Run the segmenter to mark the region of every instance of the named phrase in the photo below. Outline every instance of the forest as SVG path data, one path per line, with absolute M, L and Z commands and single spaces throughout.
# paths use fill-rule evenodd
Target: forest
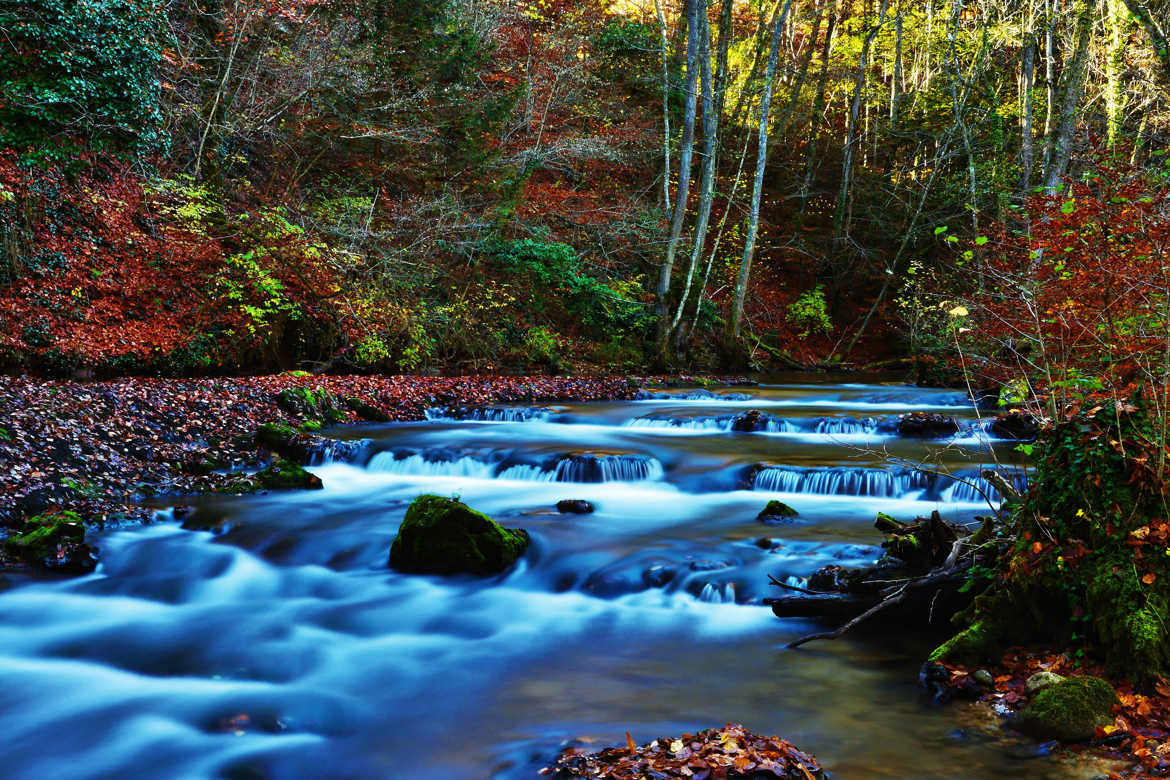
M 139 638 L 125 654 L 77 615 L 123 598 L 200 610 L 226 622 L 253 592 L 300 632 L 334 630 L 299 611 L 297 599 L 369 586 L 361 572 L 395 572 L 371 603 L 401 599 L 418 643 L 502 637 L 509 588 L 550 638 L 559 631 L 543 600 L 583 594 L 605 606 L 562 606 L 586 643 L 592 624 L 640 626 L 627 667 L 578 679 L 579 658 L 558 655 L 550 676 L 603 694 L 682 630 L 637 599 L 659 592 L 677 621 L 697 604 L 779 615 L 797 691 L 842 674 L 839 657 L 895 626 L 926 698 L 1000 715 L 1051 777 L 1170 776 L 1170 0 L 54 0 L 0 0 L 0 632 L 18 635 L 47 603 L 75 635 L 0 654 L 0 681 L 23 692 L 20 670 L 68 658 L 143 677 L 248 678 L 321 690 L 316 677 L 272 661 L 273 626 L 248 625 L 254 651 L 206 647 L 182 613 L 120 628 Z M 915 765 L 922 744 L 874 730 L 898 758 L 833 743 L 837 720 L 806 729 L 731 692 L 727 711 L 623 710 L 649 687 L 597 702 L 599 715 L 497 728 L 486 713 L 468 728 L 481 753 L 406 756 L 393 770 L 372 732 L 411 725 L 334 705 L 203 692 L 168 724 L 258 740 L 209 769 L 185 757 L 173 776 L 300 776 L 305 758 L 357 743 L 352 761 L 311 776 L 815 777 L 1003 777 L 1002 750 L 949 745 Z M 669 661 L 700 675 L 705 652 L 772 653 L 769 641 L 704 612 L 693 630 L 715 644 Z M 421 663 L 342 679 L 314 670 L 355 702 L 373 678 L 455 686 L 458 674 Z M 462 576 L 495 577 L 470 597 L 492 617 L 455 627 Z M 463 563 L 446 536 L 435 553 L 407 532 L 417 524 L 475 537 Z M 37 745 L 56 721 L 114 740 L 65 704 L 23 735 Z M 560 713 L 538 694 L 466 685 L 487 699 Z M 153 548 L 192 563 L 164 587 L 145 560 Z M 155 743 L 105 753 L 123 771 L 166 754 Z M 441 706 L 397 689 L 378 704 L 392 711 Z M 347 600 L 338 632 L 377 635 Z M 194 584 L 239 570 L 254 579 L 222 583 L 220 600 Z M 297 733 L 322 745 L 284 750 L 265 743 Z M 800 739 L 817 757 L 731 722 Z M 10 764 L 13 778 L 53 771 L 31 759 Z M 430 713 L 436 740 L 459 719 L 442 709 Z M 571 739 L 617 744 L 593 755 Z M 369 652 L 337 639 L 337 658 Z M 524 664 L 516 640 L 496 655 Z M 474 659 L 476 651 L 444 647 L 439 656 Z M 385 520 L 374 529 L 352 519 L 363 511 Z M 553 521 L 581 514 L 575 536 Z M 319 489 L 328 511 L 300 503 Z M 93 713 L 121 711 L 114 694 Z M 887 684 L 849 677 L 865 692 Z M 741 692 L 742 678 L 710 680 Z

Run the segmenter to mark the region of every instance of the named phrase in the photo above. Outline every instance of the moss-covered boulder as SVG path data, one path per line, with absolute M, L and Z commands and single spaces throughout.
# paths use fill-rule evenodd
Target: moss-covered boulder
M 287 413 L 307 419 L 316 420 L 326 423 L 340 422 L 346 419 L 346 415 L 334 397 L 324 388 L 292 387 L 281 391 L 277 396 L 277 405 Z
M 790 521 L 798 516 L 798 511 L 783 502 L 775 500 L 770 500 L 764 508 L 757 516 L 758 521 L 768 524 L 779 524 Z
M 97 564 L 96 551 L 85 543 L 85 528 L 79 516 L 71 511 L 56 511 L 33 517 L 26 523 L 24 533 L 7 537 L 3 544 L 4 557 L 11 562 L 68 574 L 81 574 L 93 571 Z
M 362 398 L 356 396 L 352 396 L 345 399 L 345 405 L 359 417 L 365 420 L 373 422 L 388 422 L 391 420 L 390 416 L 377 407 Z
M 255 440 L 257 444 L 268 449 L 289 460 L 302 463 L 308 462 L 316 448 L 314 437 L 283 422 L 270 422 L 259 425 L 255 435 Z
M 322 489 L 323 485 L 320 479 L 297 464 L 284 459 L 280 459 L 258 472 L 254 478 L 260 487 L 267 490 Z
M 427 493 L 415 499 L 409 507 L 390 550 L 388 565 L 401 572 L 446 575 L 466 573 L 482 576 L 498 574 L 511 566 L 527 550 L 529 539 L 527 532 L 521 529 L 505 529 L 485 514 L 471 508 L 457 500 Z
M 1068 742 L 1090 739 L 1095 735 L 1095 729 L 1112 723 L 1112 709 L 1118 700 L 1116 693 L 1107 681 L 1094 677 L 1078 677 L 1064 680 L 1041 691 L 1017 716 L 1016 725 L 1019 730 L 1038 739 L 1055 739 Z

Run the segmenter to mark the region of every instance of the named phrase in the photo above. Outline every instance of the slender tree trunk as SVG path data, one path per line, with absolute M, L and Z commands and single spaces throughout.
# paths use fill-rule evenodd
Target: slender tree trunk
M 834 232 L 840 237 L 847 236 L 849 231 L 849 218 L 852 180 L 855 161 L 855 148 L 858 141 L 857 132 L 872 45 L 885 21 L 890 0 L 882 0 L 877 20 L 867 33 L 863 41 L 855 76 L 853 93 L 844 144 L 842 168 L 842 178 L 834 220 Z
M 743 257 L 737 279 L 729 325 L 726 335 L 728 342 L 738 341 L 741 329 L 744 304 L 759 225 L 759 212 L 768 153 L 768 135 L 771 101 L 782 33 L 793 0 L 784 0 L 783 7 L 775 21 L 763 92 L 761 100 L 756 167 L 749 217 L 749 224 L 745 242 Z
M 899 115 L 899 92 L 901 85 L 903 66 L 903 17 L 900 9 L 895 21 L 895 47 L 894 64 L 890 88 L 889 122 L 891 130 L 897 130 Z
M 702 95 L 704 144 L 697 220 L 690 259 L 682 294 L 669 329 L 676 334 L 693 282 L 705 246 L 713 197 L 720 116 L 716 112 L 716 102 L 712 81 L 710 54 L 710 31 L 708 18 L 705 10 L 699 16 L 699 67 Z
M 698 56 L 698 39 L 699 35 L 698 8 L 706 0 L 687 0 L 688 37 L 686 66 L 687 72 L 683 130 L 680 143 L 679 166 L 679 182 L 667 246 L 666 257 L 662 265 L 657 290 L 658 342 L 663 342 L 667 333 L 669 310 L 667 301 L 676 256 L 686 217 L 691 175 L 697 102 Z
M 1059 124 L 1055 129 L 1050 145 L 1053 150 L 1050 167 L 1046 177 L 1045 185 L 1049 192 L 1055 192 L 1059 187 L 1069 165 L 1076 126 L 1077 112 L 1087 73 L 1088 57 L 1093 28 L 1092 0 L 1079 0 L 1076 18 L 1076 43 L 1072 60 L 1065 69 L 1065 76 L 1063 80 Z
M 1033 123 L 1034 103 L 1033 98 L 1036 43 L 1035 31 L 1030 16 L 1021 53 L 1021 131 L 1020 151 L 1021 173 L 1020 188 L 1022 193 L 1026 192 L 1031 185 L 1034 167 Z
M 821 53 L 821 65 L 816 92 L 812 107 L 807 145 L 805 177 L 800 190 L 802 212 L 811 192 L 812 182 L 817 169 L 817 142 L 821 119 L 825 109 L 830 58 L 838 16 L 836 8 L 836 0 L 832 0 L 832 4 L 829 14 L 829 20 Z
M 663 181 L 663 209 L 669 213 L 671 208 L 670 188 L 671 171 L 671 142 L 669 98 L 670 90 L 669 65 L 669 54 L 667 24 L 662 4 L 666 0 L 655 0 L 655 8 L 659 25 L 662 69 L 662 102 L 663 124 L 663 152 L 664 158 Z
M 812 28 L 806 42 L 806 49 L 800 67 L 791 87 L 788 101 L 783 114 L 778 122 L 776 137 L 785 138 L 799 102 L 799 98 L 806 82 L 808 73 L 819 36 L 825 8 L 823 5 L 818 5 Z
M 1106 114 L 1107 142 L 1110 149 L 1114 149 L 1120 134 L 1124 104 L 1124 97 L 1121 91 L 1121 77 L 1124 67 L 1124 46 L 1123 31 L 1126 20 L 1123 3 L 1119 0 L 1105 0 L 1103 7 L 1103 17 L 1107 48 L 1105 60 L 1106 84 Z
M 1046 179 L 1050 170 L 1053 149 L 1051 143 L 1054 134 L 1056 110 L 1057 86 L 1055 56 L 1055 30 L 1056 4 L 1059 0 L 1044 0 L 1045 4 L 1045 65 L 1046 107 L 1044 131 L 1045 139 L 1043 166 L 1043 174 Z
M 1151 10 L 1148 3 L 1137 0 L 1124 0 L 1125 4 L 1142 25 L 1145 30 L 1156 55 L 1162 66 L 1164 79 L 1170 82 L 1170 19 L 1164 14 L 1156 16 Z

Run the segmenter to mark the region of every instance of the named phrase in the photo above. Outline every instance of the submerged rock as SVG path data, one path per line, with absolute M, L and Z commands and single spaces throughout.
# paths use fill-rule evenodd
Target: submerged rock
M 783 502 L 775 500 L 771 500 L 757 516 L 757 520 L 767 524 L 779 524 L 790 521 L 798 516 L 798 511 Z
M 557 502 L 556 507 L 558 511 L 562 513 L 583 514 L 591 513 L 595 511 L 594 505 L 590 501 L 579 499 L 566 499 Z
M 300 466 L 288 460 L 280 459 L 257 473 L 255 478 L 260 487 L 267 490 L 322 489 L 323 485 L 320 479 Z
M 996 437 L 1013 440 L 1026 441 L 1034 440 L 1038 436 L 1040 428 L 1040 420 L 1033 414 L 1017 410 L 1013 410 L 997 417 L 990 425 L 990 432 Z
M 523 529 L 505 529 L 489 517 L 456 500 L 431 494 L 418 496 L 411 504 L 390 550 L 389 566 L 402 572 L 447 575 L 465 573 L 483 576 L 498 574 L 511 567 L 529 546 L 529 536 Z
M 923 438 L 939 438 L 956 435 L 960 430 L 960 426 L 953 417 L 947 415 L 921 412 L 914 412 L 900 416 L 897 429 L 899 435 L 908 437 Z
M 1017 716 L 1016 727 L 1021 731 L 1038 739 L 1056 739 L 1067 742 L 1085 740 L 1093 737 L 1097 727 L 1103 727 L 1112 723 L 1112 707 L 1119 701 L 1116 693 L 1106 680 L 1094 677 L 1077 677 L 1064 680 L 1040 691 L 1036 696 Z

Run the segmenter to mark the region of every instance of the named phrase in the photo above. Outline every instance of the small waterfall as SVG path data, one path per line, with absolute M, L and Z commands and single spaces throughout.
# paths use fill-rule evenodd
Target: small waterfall
M 436 421 L 515 422 L 547 421 L 552 416 L 552 410 L 538 407 L 435 407 L 427 409 L 424 413 L 427 420 Z
M 701 389 L 696 391 L 678 392 L 654 392 L 642 390 L 635 396 L 635 400 L 672 400 L 742 402 L 751 400 L 753 396 L 745 393 L 716 393 Z
M 699 601 L 715 604 L 721 604 L 725 603 L 732 604 L 736 603 L 736 593 L 734 583 L 728 583 L 722 587 L 712 583 L 705 584 L 698 597 Z
M 486 479 L 492 477 L 497 464 L 472 456 L 448 458 L 441 452 L 423 452 L 400 457 L 391 452 L 381 452 L 372 457 L 366 468 L 371 472 L 415 476 L 443 476 L 481 478 Z
M 997 489 L 989 482 L 977 473 L 969 472 L 961 472 L 955 475 L 965 481 L 943 480 L 951 483 L 943 489 L 941 493 L 942 500 L 950 502 L 963 503 L 983 503 L 989 498 L 993 501 L 1000 501 L 1002 497 Z M 1001 471 L 1002 476 L 1019 491 L 1023 492 L 1027 486 L 1027 474 L 1019 470 Z
M 664 475 L 663 466 L 655 459 L 647 456 L 630 454 L 618 455 L 604 455 L 583 454 L 569 456 L 557 462 L 553 480 L 559 482 L 589 483 L 649 481 L 661 479 Z
M 496 479 L 538 482 L 553 482 L 557 472 L 544 469 L 536 465 L 524 463 L 520 463 L 501 468 L 496 475 Z
M 318 466 L 336 463 L 359 463 L 370 443 L 369 439 L 351 440 L 341 440 L 327 439 L 315 444 L 309 452 L 306 465 L 313 466 Z
M 740 413 L 739 415 L 723 415 L 715 417 L 678 417 L 650 415 L 629 420 L 623 423 L 623 427 L 647 429 L 672 429 L 715 433 L 736 431 L 741 432 L 750 432 L 759 431 L 789 433 L 797 432 L 800 428 L 790 420 L 757 413 L 754 418 Z
M 810 494 L 899 498 L 910 492 L 928 489 L 933 481 L 932 476 L 926 473 L 910 469 L 892 470 L 841 467 L 835 468 L 813 469 L 774 466 L 762 468 L 755 476 L 752 488 L 765 491 Z
M 813 428 L 813 432 L 818 434 L 841 435 L 868 433 L 873 433 L 877 431 L 878 423 L 876 419 L 869 417 L 860 419 L 851 417 L 825 417 L 817 419 Z
M 686 418 L 648 416 L 632 419 L 623 423 L 623 427 L 646 429 L 679 429 L 716 432 L 729 431 L 731 427 L 731 418 L 700 417 Z

